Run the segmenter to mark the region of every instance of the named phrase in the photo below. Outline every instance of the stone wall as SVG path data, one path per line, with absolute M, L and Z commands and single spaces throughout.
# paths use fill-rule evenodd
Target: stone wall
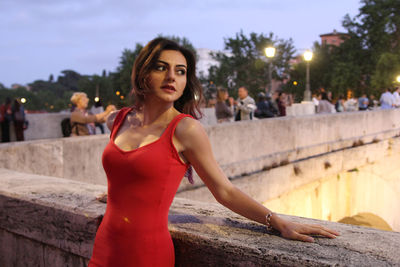
M 306 223 L 317 223 L 335 229 L 342 234 L 337 239 L 316 238 L 316 243 L 307 243 L 286 240 L 280 237 L 274 232 L 267 232 L 264 226 L 251 222 L 244 218 L 231 212 L 217 204 L 203 203 L 185 199 L 176 198 L 171 208 L 169 216 L 169 228 L 174 242 L 176 257 L 176 266 L 320 266 L 391 266 L 400 265 L 400 257 L 397 250 L 400 245 L 400 233 L 383 231 L 354 226 L 289 216 L 283 216 L 292 221 Z M 35 175 L 0 169 L 0 244 L 0 266 L 53 266 L 86 266 L 91 254 L 98 218 L 104 213 L 105 204 L 97 202 L 95 197 L 105 190 L 104 186 L 45 176 Z
M 227 176 L 233 178 L 257 172 L 322 154 L 354 146 L 360 143 L 368 143 L 386 139 L 398 135 L 400 131 L 400 109 L 386 110 L 291 117 L 277 118 L 245 122 L 227 123 L 205 126 L 216 159 Z M 101 164 L 101 154 L 108 141 L 108 135 L 95 135 L 97 136 L 63 138 L 44 141 L 29 141 L 21 143 L 5 144 L 0 144 L 0 167 L 36 174 L 48 175 L 100 184 L 106 184 L 106 179 Z M 180 190 L 193 187 L 184 180 L 181 186 Z M 200 178 L 196 177 L 196 186 L 202 185 Z

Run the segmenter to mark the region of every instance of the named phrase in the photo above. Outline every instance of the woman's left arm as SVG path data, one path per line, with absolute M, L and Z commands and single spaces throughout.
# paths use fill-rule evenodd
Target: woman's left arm
M 202 125 L 196 120 L 189 118 L 184 118 L 177 126 L 174 138 L 174 143 L 178 151 L 181 152 L 194 168 L 218 202 L 235 212 L 247 218 L 266 225 L 266 217 L 271 211 L 248 196 L 232 184 L 222 171 L 219 166 L 214 157 L 208 137 Z M 313 238 L 306 235 L 311 234 L 315 234 L 333 238 L 339 234 L 332 230 L 316 225 L 305 225 L 287 221 L 274 214 L 271 217 L 271 226 L 280 232 L 283 237 L 290 239 L 312 242 Z

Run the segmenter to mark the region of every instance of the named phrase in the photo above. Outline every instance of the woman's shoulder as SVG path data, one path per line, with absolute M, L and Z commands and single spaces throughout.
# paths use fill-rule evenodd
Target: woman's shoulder
M 176 127 L 175 134 L 178 139 L 184 139 L 188 138 L 195 137 L 198 132 L 200 131 L 204 131 L 204 129 L 201 123 L 197 120 L 190 116 L 184 116 L 178 123 Z
M 109 130 L 111 130 L 117 115 L 118 114 L 120 110 L 116 110 L 116 111 L 111 112 L 107 118 L 106 122 L 107 128 L 108 126 Z

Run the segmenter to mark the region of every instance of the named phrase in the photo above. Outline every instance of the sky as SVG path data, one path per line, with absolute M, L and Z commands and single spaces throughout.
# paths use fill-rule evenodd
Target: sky
M 252 32 L 267 34 L 272 31 L 278 38 L 287 39 L 291 38 L 298 52 L 312 47 L 313 43 L 320 40 L 319 35 L 331 32 L 335 29 L 340 32 L 345 31 L 341 24 L 346 13 L 353 17 L 359 13 L 360 4 L 358 0 L 240 0 L 86 0 L 0 0 L 0 83 L 9 88 L 13 83 L 26 84 L 40 79 L 47 80 L 52 73 L 56 78 L 62 70 L 70 69 L 86 75 L 101 74 L 102 70 L 113 71 L 117 68 L 120 56 L 125 48 L 134 49 L 136 43 L 145 44 L 159 34 L 186 37 L 197 48 L 206 48 L 216 50 L 224 50 L 224 39 L 234 37 L 241 29 L 247 35 Z

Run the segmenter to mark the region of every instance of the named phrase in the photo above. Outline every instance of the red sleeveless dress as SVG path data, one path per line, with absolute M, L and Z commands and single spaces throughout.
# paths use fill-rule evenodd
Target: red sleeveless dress
M 112 130 L 110 140 L 103 153 L 102 160 L 108 182 L 108 195 L 106 212 L 95 238 L 92 257 L 89 263 L 89 267 L 102 266 L 135 266 L 139 267 L 146 266 L 174 266 L 174 247 L 168 229 L 168 213 L 175 194 L 188 166 L 181 161 L 172 141 L 175 129 L 180 120 L 190 115 L 179 114 L 171 121 L 159 139 L 142 147 L 129 151 L 124 151 L 115 145 L 114 139 L 127 114 L 133 108 L 123 108 L 116 116 Z

